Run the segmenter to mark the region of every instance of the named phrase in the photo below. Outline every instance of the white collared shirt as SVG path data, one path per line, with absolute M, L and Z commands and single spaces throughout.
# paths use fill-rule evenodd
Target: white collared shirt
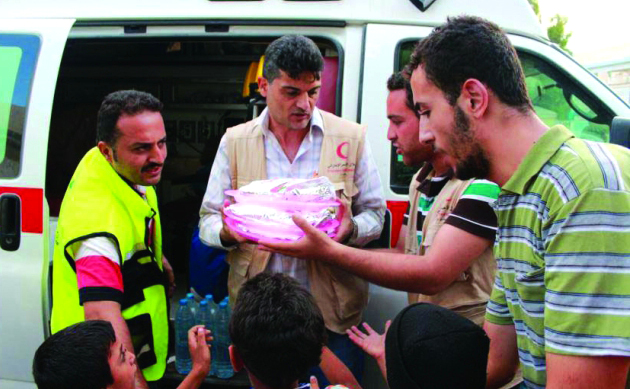
M 266 160 L 267 178 L 312 178 L 319 167 L 324 128 L 322 115 L 316 107 L 313 111 L 310 130 L 302 142 L 294 159 L 290 162 L 275 136 L 269 129 L 269 115 L 267 107 L 257 119 L 262 128 Z M 353 197 L 352 207 L 354 220 L 358 228 L 356 238 L 350 240 L 349 245 L 362 246 L 379 237 L 384 222 L 385 204 L 379 173 L 374 162 L 369 144 L 366 139 L 363 152 L 355 172 L 355 182 L 359 193 Z M 231 176 L 225 136 L 222 137 L 212 168 L 209 180 L 200 211 L 200 239 L 209 246 L 227 249 L 234 248 L 222 246 L 220 238 L 222 223 L 220 212 L 226 197 L 224 191 L 231 189 Z M 285 273 L 295 278 L 302 285 L 308 288 L 308 276 L 305 261 L 279 254 L 273 254 L 265 271 Z

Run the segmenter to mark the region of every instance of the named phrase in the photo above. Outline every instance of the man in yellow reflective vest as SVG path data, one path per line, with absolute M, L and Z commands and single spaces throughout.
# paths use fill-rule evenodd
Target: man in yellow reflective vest
M 150 94 L 132 90 L 114 92 L 105 97 L 98 113 L 97 124 L 97 146 L 88 151 L 77 167 L 63 199 L 56 232 L 53 265 L 53 305 L 51 326 L 53 333 L 79 321 L 99 319 L 111 322 L 116 334 L 126 348 L 134 351 L 139 370 L 136 379 L 138 388 L 149 388 L 148 382 L 158 381 L 164 374 L 168 349 L 168 329 L 167 292 L 172 293 L 174 278 L 172 269 L 161 251 L 161 227 L 154 186 L 159 182 L 164 161 L 167 156 L 165 127 L 161 113 L 162 103 Z

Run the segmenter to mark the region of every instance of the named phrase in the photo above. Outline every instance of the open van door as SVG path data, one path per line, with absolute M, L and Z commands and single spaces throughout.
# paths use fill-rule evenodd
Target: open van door
M 419 37 L 428 35 L 431 31 L 431 27 L 378 24 L 366 24 L 362 74 L 361 78 L 360 115 L 359 122 L 369 126 L 367 134 L 376 160 L 384 162 L 377 165 L 381 179 L 388 209 L 391 213 L 391 222 L 392 248 L 396 243 L 403 216 L 407 208 L 408 198 L 409 179 L 418 169 L 406 168 L 410 175 L 404 184 L 397 185 L 396 176 L 400 174 L 398 167 L 404 165 L 398 159 L 387 138 L 388 121 L 386 111 L 387 88 L 385 83 L 389 77 L 399 66 L 399 52 L 403 42 L 417 41 Z M 382 331 L 384 322 L 394 317 L 408 302 L 406 293 L 371 285 L 369 305 L 364 317 L 377 330 Z
M 409 180 L 405 185 L 400 185 L 400 190 L 396 189 L 397 166 L 392 166 L 398 161 L 387 138 L 388 121 L 386 111 L 387 88 L 386 81 L 398 66 L 400 42 L 417 41 L 419 37 L 428 35 L 432 29 L 428 27 L 379 24 L 367 24 L 365 29 L 361 83 L 361 93 L 359 103 L 359 123 L 368 124 L 367 136 L 371 145 L 374 158 L 382 163 L 377 164 L 387 204 L 388 210 L 391 214 L 391 247 L 396 244 L 403 216 L 407 208 Z M 386 288 L 371 284 L 369 302 L 363 319 L 379 332 L 383 332 L 385 320 L 393 319 L 408 303 L 407 293 Z M 363 381 L 365 389 L 378 389 L 387 387 L 374 363 L 367 357 Z M 414 169 L 409 168 L 410 174 L 416 173 Z
M 34 388 L 31 363 L 35 350 L 49 333 L 49 263 L 48 208 L 44 195 L 47 145 L 51 111 L 59 67 L 64 48 L 73 20 L 0 19 L 0 120 L 0 387 L 8 389 L 19 388 Z

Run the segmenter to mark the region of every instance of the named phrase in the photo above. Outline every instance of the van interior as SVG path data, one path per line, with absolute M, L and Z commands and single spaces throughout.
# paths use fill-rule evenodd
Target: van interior
M 66 188 L 77 165 L 85 153 L 96 144 L 96 116 L 101 102 L 108 93 L 123 89 L 134 89 L 150 92 L 164 103 L 163 116 L 167 133 L 168 156 L 164 168 L 161 181 L 156 187 L 161 215 L 163 235 L 163 251 L 175 270 L 178 290 L 173 299 L 181 298 L 189 288 L 188 276 L 189 251 L 193 232 L 198 223 L 199 210 L 215 155 L 221 138 L 227 128 L 249 120 L 262 110 L 265 101 L 256 93 L 255 78 L 251 74 L 250 67 L 256 70 L 267 46 L 275 37 L 247 37 L 216 40 L 186 38 L 118 39 L 69 39 L 63 55 L 53 106 L 47 162 L 46 195 L 51 217 L 57 217 Z M 338 84 L 341 51 L 332 41 L 314 38 L 325 59 L 321 96 L 318 107 L 338 114 Z

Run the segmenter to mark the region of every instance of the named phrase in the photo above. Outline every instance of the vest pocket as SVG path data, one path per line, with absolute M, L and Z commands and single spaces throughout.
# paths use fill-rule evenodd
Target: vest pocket
M 151 316 L 148 314 L 142 314 L 126 321 L 134 347 L 134 352 L 136 356 L 137 365 L 141 370 L 157 363 L 157 359 L 154 346 L 154 339 L 152 327 Z
M 333 184 L 337 197 L 344 200 L 351 200 L 353 196 L 354 196 L 358 193 L 358 189 L 356 185 L 352 182 L 347 185 L 343 180 L 342 182 L 333 182 Z
M 156 285 L 166 286 L 166 275 L 160 269 L 156 262 L 152 260 L 141 264 L 142 259 L 150 256 L 152 254 L 147 250 L 143 250 L 137 252 L 129 259 L 124 262 L 121 270 L 123 278 L 124 291 L 123 302 L 120 306 L 123 310 L 145 301 L 144 289 Z
M 338 302 L 338 310 L 337 315 L 341 322 L 342 322 L 354 316 L 360 316 L 367 303 L 367 297 L 368 285 L 366 281 L 341 269 L 331 266 L 329 269 L 332 280 L 332 286 Z

